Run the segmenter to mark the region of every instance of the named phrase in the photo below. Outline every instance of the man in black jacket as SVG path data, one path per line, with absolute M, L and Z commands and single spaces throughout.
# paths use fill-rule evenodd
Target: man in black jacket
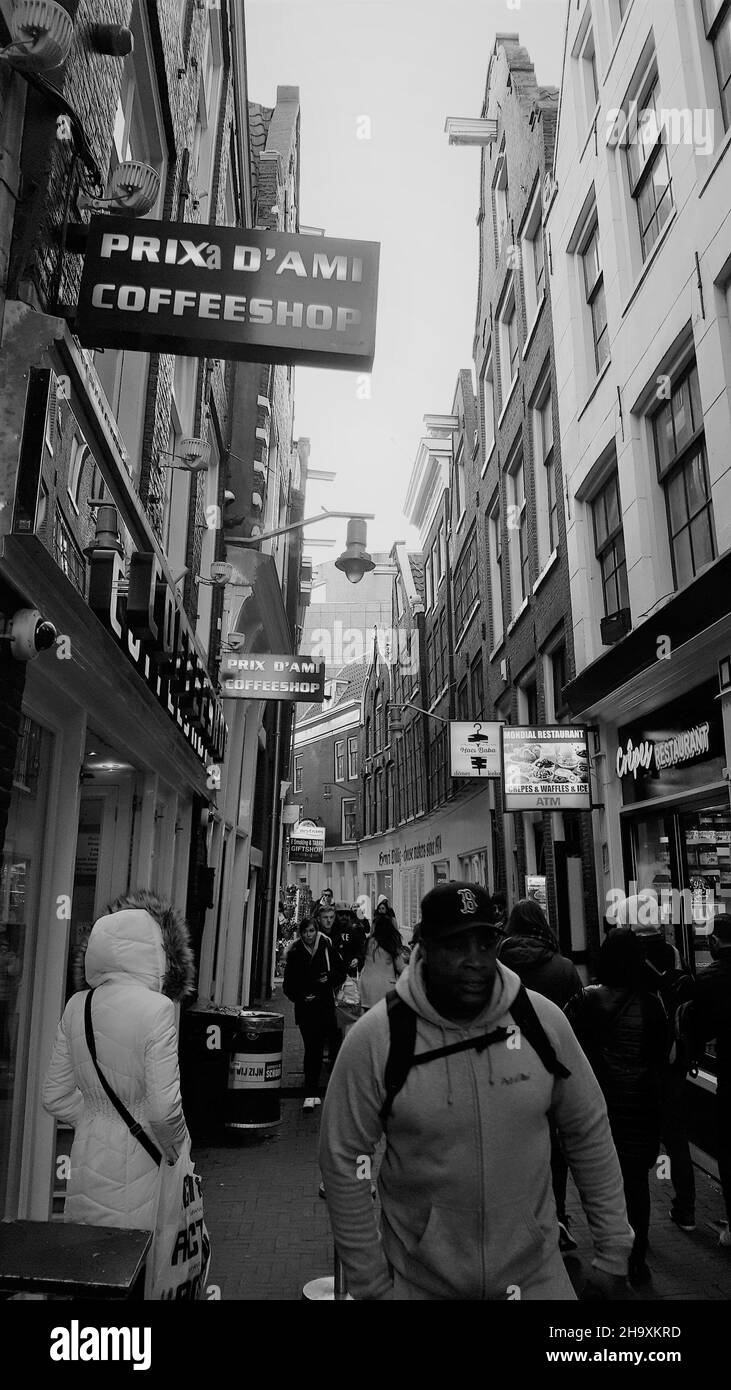
M 694 1001 L 692 1005 L 694 1030 L 699 1043 L 712 1039 L 716 1041 L 717 1081 L 718 1166 L 727 1219 L 722 1225 L 720 1240 L 722 1246 L 731 1247 L 731 914 L 725 913 L 715 917 L 713 934 L 709 937 L 709 947 L 714 963 L 698 971 Z
M 295 1003 L 295 1020 L 303 1037 L 305 1094 L 303 1110 L 311 1111 L 321 1103 L 318 1093 L 324 1046 L 328 1042 L 332 1059 L 337 1048 L 338 1031 L 333 996 L 345 979 L 345 969 L 338 953 L 327 936 L 319 931 L 315 922 L 305 918 L 299 927 L 299 939 L 294 942 L 287 955 L 283 984 L 284 995 Z

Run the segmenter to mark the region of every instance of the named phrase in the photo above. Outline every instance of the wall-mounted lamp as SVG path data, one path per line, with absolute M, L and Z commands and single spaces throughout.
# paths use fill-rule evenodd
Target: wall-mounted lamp
M 210 579 L 205 579 L 200 576 L 195 576 L 194 583 L 197 585 L 224 587 L 231 582 L 234 574 L 233 566 L 227 562 L 221 561 L 216 561 L 211 564 L 210 569 Z
M 9 25 L 12 38 L 12 43 L 0 52 L 0 57 L 6 60 L 11 67 L 19 71 L 40 72 L 51 70 L 61 66 L 68 56 L 73 36 L 73 22 L 67 10 L 53 0 L 16 0 Z

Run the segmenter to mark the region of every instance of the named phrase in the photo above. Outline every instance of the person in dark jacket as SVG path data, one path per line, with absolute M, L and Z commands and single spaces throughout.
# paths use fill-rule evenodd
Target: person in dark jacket
M 507 934 L 498 949 L 498 958 L 519 976 L 526 988 L 536 991 L 564 1009 L 571 998 L 582 989 L 582 981 L 572 961 L 561 955 L 558 941 L 539 903 L 532 899 L 523 899 L 514 906 L 507 923 Z M 559 1248 L 564 1252 L 578 1248 L 570 1232 L 566 1205 L 568 1166 L 556 1134 L 552 1128 L 551 1139 L 551 1168 L 559 1231 Z
M 690 1007 L 693 1030 L 700 1048 L 705 1041 L 716 1039 L 717 1079 L 716 1107 L 718 1130 L 718 1167 L 726 1215 L 725 1221 L 721 1222 L 720 1245 L 731 1248 L 731 914 L 723 913 L 715 918 L 709 942 L 713 963 L 699 970 L 696 977 L 695 998 Z
M 644 957 L 641 945 L 633 931 L 624 927 L 613 930 L 600 947 L 597 984 L 587 987 L 572 1000 L 565 1011 L 594 1070 L 606 1100 L 610 1126 L 622 1172 L 628 1216 L 635 1236 L 629 1267 L 630 1282 L 647 1283 L 652 1277 L 646 1261 L 650 1215 L 649 1171 L 656 1161 L 660 1145 L 662 1074 L 666 1064 L 668 1035 L 666 1014 L 657 997 L 646 989 L 644 978 Z
M 283 984 L 283 992 L 295 1005 L 295 1020 L 303 1037 L 305 1094 L 303 1110 L 311 1111 L 321 1103 L 318 1092 L 325 1042 L 329 1045 L 331 1058 L 337 1051 L 335 1039 L 338 1032 L 335 1012 L 334 995 L 346 976 L 341 959 L 332 942 L 320 931 L 313 919 L 304 919 L 299 928 L 299 939 L 294 942 L 287 956 Z
M 359 922 L 354 912 L 349 909 L 336 910 L 332 934 L 332 938 L 348 974 L 355 976 L 362 968 L 365 958 L 367 935 L 366 927 Z

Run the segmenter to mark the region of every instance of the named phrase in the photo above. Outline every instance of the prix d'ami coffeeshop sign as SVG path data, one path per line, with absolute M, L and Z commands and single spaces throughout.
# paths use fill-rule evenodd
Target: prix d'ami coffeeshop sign
M 103 216 L 91 219 L 84 255 L 84 266 L 74 330 L 84 347 L 123 348 L 196 356 L 315 366 L 369 372 L 374 360 L 379 244 L 309 235 Z
M 325 694 L 325 664 L 300 655 L 282 655 L 270 654 L 239 656 L 228 652 L 222 658 L 220 672 L 223 698 L 257 699 L 315 703 L 323 703 Z

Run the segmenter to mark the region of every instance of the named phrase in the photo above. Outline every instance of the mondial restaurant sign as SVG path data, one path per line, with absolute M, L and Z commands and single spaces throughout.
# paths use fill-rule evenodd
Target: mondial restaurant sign
M 91 219 L 84 255 L 84 266 L 74 330 L 84 347 L 137 349 L 187 355 L 315 366 L 370 372 L 374 357 L 379 254 L 378 243 L 287 233 L 104 216 Z

